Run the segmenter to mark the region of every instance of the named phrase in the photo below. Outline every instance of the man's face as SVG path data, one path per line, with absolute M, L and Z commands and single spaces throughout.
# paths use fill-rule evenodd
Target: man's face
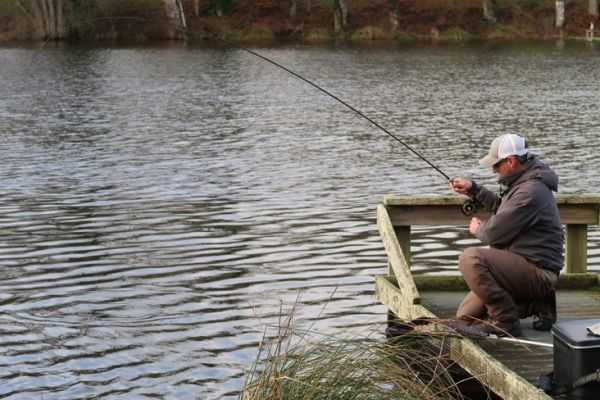
M 510 156 L 501 160 L 492 166 L 492 171 L 497 174 L 501 177 L 507 174 L 516 170 L 517 161 L 514 157 Z

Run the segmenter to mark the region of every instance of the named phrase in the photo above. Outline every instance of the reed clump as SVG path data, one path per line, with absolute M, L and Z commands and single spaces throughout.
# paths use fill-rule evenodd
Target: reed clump
M 262 347 L 252 368 L 246 375 L 240 400 L 326 399 L 336 400 L 371 399 L 376 400 L 397 399 L 463 399 L 457 383 L 450 371 L 455 365 L 440 350 L 421 335 L 411 334 L 387 340 L 375 327 L 352 337 L 335 337 L 313 333 L 309 331 L 295 332 L 290 325 L 292 320 L 287 318 L 285 324 L 278 326 L 276 335 Z

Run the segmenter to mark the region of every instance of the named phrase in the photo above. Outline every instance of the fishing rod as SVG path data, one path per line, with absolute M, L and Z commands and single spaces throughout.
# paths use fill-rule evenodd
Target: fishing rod
M 281 64 L 259 53 L 239 44 L 212 34 L 208 32 L 190 28 L 171 22 L 139 17 L 116 16 L 118 17 L 104 17 L 85 19 L 68 25 L 63 29 L 67 30 L 77 26 L 87 24 L 92 22 L 121 20 L 142 23 L 150 23 L 169 26 L 185 33 L 192 33 L 221 42 L 255 56 L 292 75 L 315 88 L 321 92 L 337 101 L 385 133 L 391 138 L 398 142 L 420 159 L 444 177 L 446 181 L 451 181 L 450 177 L 411 146 L 362 112 L 337 96 L 296 72 Z M 470 215 L 475 213 L 477 206 L 471 199 L 467 199 L 461 205 L 461 210 L 464 215 Z M 51 35 L 42 43 L 41 48 L 58 36 L 59 31 Z

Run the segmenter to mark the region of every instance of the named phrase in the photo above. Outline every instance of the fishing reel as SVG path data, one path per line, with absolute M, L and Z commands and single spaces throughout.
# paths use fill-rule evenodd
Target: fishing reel
M 471 199 L 467 199 L 461 203 L 461 210 L 462 214 L 466 216 L 470 216 L 476 213 L 477 211 L 478 203 Z

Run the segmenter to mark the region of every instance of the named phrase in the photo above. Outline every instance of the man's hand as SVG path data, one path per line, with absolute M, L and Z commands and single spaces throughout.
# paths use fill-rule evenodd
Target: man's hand
M 479 226 L 481 225 L 482 221 L 478 218 L 474 217 L 473 219 L 472 217 L 469 227 L 469 232 L 474 236 L 476 236 L 476 233 Z
M 451 189 L 456 192 L 463 195 L 467 195 L 472 186 L 472 181 L 466 179 L 460 178 L 451 178 L 450 181 Z

